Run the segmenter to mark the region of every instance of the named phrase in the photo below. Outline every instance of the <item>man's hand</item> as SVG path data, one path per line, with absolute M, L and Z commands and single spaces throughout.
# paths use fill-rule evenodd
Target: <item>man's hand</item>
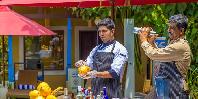
M 77 67 L 79 67 L 83 65 L 86 65 L 86 62 L 82 60 L 80 60 L 76 62 L 75 65 Z
M 150 27 L 144 27 L 144 29 L 143 27 L 139 33 L 138 33 L 140 37 L 141 42 L 148 41 L 149 36 L 151 29 Z
M 148 39 L 147 39 L 150 44 L 154 44 L 155 39 L 158 37 L 158 34 L 152 34 L 154 35 L 149 35 Z
M 86 79 L 95 78 L 97 73 L 99 73 L 95 70 L 89 72 L 85 75 L 80 75 L 78 76 L 84 79 Z

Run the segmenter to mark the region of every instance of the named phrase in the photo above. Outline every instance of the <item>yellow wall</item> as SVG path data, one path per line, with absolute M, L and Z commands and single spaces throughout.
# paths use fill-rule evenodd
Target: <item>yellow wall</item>
M 139 68 L 141 69 L 140 73 L 137 68 L 139 66 L 135 66 L 135 91 L 138 92 L 146 92 L 150 89 L 147 87 L 151 87 L 149 86 L 150 84 L 151 82 L 152 84 L 151 80 L 147 80 L 147 75 L 146 77 L 147 71 L 147 65 L 150 60 L 145 54 L 142 48 L 139 46 L 140 48 L 141 66 L 143 68 Z
M 13 36 L 13 60 L 14 64 L 15 62 L 19 62 L 19 37 L 17 36 Z
M 45 78 L 44 81 L 48 83 L 53 90 L 58 87 L 64 87 L 65 89 L 66 85 L 66 82 L 65 84 L 66 79 L 65 75 L 47 75 L 43 78 Z

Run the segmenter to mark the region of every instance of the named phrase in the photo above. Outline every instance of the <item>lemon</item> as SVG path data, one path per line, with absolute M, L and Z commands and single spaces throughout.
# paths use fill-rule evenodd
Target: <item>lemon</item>
M 39 94 L 45 97 L 51 94 L 51 90 L 52 91 L 49 85 L 45 82 L 42 82 L 38 85 L 37 90 L 41 93 Z
M 34 99 L 46 99 L 42 96 L 39 96 Z
M 38 90 L 34 90 L 29 92 L 30 99 L 34 99 L 40 95 Z
M 39 92 L 41 93 L 39 94 L 45 97 L 51 94 L 51 88 L 46 86 L 44 86 L 44 88 L 43 86 Z
M 53 95 L 49 95 L 45 98 L 48 99 L 58 99 Z
M 81 75 L 86 75 L 87 73 L 88 72 L 92 69 L 88 66 L 84 65 L 82 67 L 81 65 L 78 69 L 78 73 Z
M 46 82 L 42 82 L 38 85 L 37 90 L 40 91 L 42 87 L 49 87 L 49 86 Z

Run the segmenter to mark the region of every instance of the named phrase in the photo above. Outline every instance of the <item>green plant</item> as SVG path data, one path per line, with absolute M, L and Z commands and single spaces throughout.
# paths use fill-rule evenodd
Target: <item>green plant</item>
M 93 20 L 97 17 L 102 18 L 100 19 L 107 17 L 109 17 L 110 9 L 111 8 L 101 7 L 99 8 L 71 8 L 73 12 L 74 15 L 75 13 L 77 17 L 80 17 L 84 20 Z
M 187 81 L 189 86 L 191 86 L 189 88 L 191 92 L 190 94 L 192 97 L 193 98 L 197 99 L 198 97 L 198 87 L 197 89 L 198 83 L 198 65 L 191 65 L 191 67 L 188 73 L 188 77 Z
M 9 69 L 7 68 L 8 62 L 6 61 L 8 57 L 8 52 L 7 54 L 8 48 L 8 37 L 6 36 L 4 36 L 4 41 L 3 40 L 3 36 L 1 36 L 0 39 L 0 61 L 1 63 L 0 68 L 0 72 L 4 71 L 3 70 L 2 61 L 3 63 L 3 57 L 4 59 L 4 63 L 5 71 L 3 72 L 5 72 Z M 4 74 L 0 75 L 0 81 L 3 81 L 3 75 Z M 4 42 L 4 46 L 3 43 L 3 41 Z M 8 78 L 6 77 L 5 77 L 6 79 Z M 4 48 L 4 53 L 3 51 Z

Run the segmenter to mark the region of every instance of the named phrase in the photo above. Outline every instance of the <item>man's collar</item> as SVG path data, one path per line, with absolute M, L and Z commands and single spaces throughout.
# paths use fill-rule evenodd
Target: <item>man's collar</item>
M 185 39 L 187 37 L 184 36 L 182 36 L 174 40 L 170 40 L 170 44 L 178 41 L 181 39 Z
M 112 44 L 116 41 L 114 40 L 110 40 L 104 43 L 102 44 L 108 45 Z

